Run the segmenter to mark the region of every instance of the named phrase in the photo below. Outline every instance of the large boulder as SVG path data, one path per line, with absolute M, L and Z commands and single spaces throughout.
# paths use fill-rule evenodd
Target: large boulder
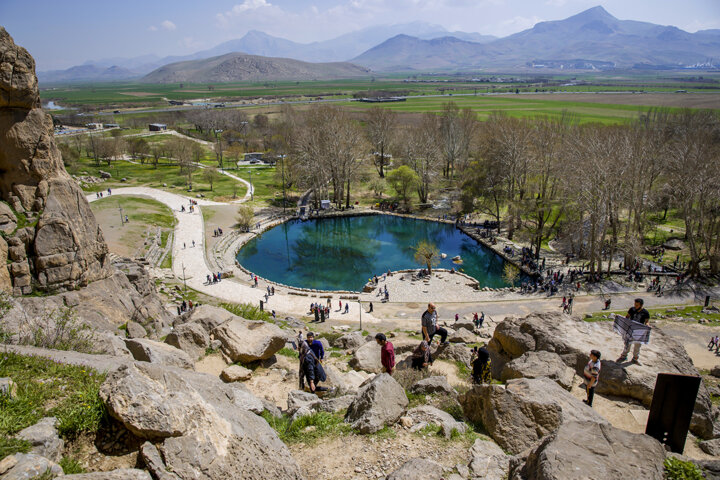
M 500 378 L 503 382 L 511 379 L 520 378 L 533 378 L 546 377 L 556 382 L 562 387 L 567 390 L 571 389 L 575 373 L 574 369 L 567 366 L 559 355 L 553 352 L 541 351 L 536 352 L 530 351 L 509 362 L 503 367 Z
M 32 446 L 31 452 L 44 457 L 56 463 L 61 460 L 64 446 L 64 441 L 60 438 L 56 427 L 58 422 L 55 417 L 47 417 L 42 419 L 34 425 L 28 427 L 20 431 L 16 436 L 21 439 L 27 440 Z
M 170 332 L 165 339 L 165 343 L 183 351 L 192 359 L 197 359 L 205 355 L 206 349 L 210 346 L 211 342 L 209 334 L 201 324 L 193 322 L 179 325 Z
M 443 477 L 444 469 L 442 465 L 434 461 L 421 458 L 415 458 L 405 462 L 402 466 L 387 476 L 385 480 L 415 480 L 419 479 L 428 480 L 441 480 Z
M 264 360 L 268 359 L 285 346 L 286 341 L 284 332 L 278 327 L 268 322 L 246 320 L 239 317 L 235 317 L 216 327 L 212 332 L 216 339 L 221 341 L 223 350 L 233 362 L 249 363 L 258 360 Z
M 698 444 L 701 450 L 708 454 L 716 457 L 720 457 L 720 438 L 715 438 L 715 439 L 703 441 Z
M 453 333 L 448 337 L 448 341 L 452 343 L 476 343 L 477 339 L 476 335 L 472 331 L 465 328 L 460 328 Z
M 302 478 L 298 467 L 287 448 L 263 419 L 246 408 L 244 402 L 250 394 L 232 384 L 226 384 L 216 377 L 183 369 L 138 362 L 119 367 L 108 375 L 100 390 L 100 395 L 109 413 L 138 437 L 155 442 L 168 469 L 184 480 L 195 479 L 240 478 L 258 480 L 269 478 L 298 479 Z
M 142 325 L 137 322 L 131 320 L 127 322 L 126 327 L 126 338 L 143 338 L 147 337 L 147 331 Z
M 476 386 L 460 397 L 460 402 L 466 417 L 471 421 L 481 423 L 492 438 L 505 450 L 516 454 L 534 445 L 545 436 L 555 431 L 564 421 L 579 420 L 589 420 L 601 423 L 606 421 L 592 409 L 563 389 L 558 384 L 547 378 L 529 379 L 512 379 L 505 385 L 484 384 Z
M 311 410 L 315 405 L 322 402 L 318 396 L 312 393 L 301 390 L 293 390 L 288 393 L 287 405 L 288 405 L 288 413 L 293 414 L 302 407 L 306 407 Z
M 472 353 L 470 348 L 462 344 L 454 343 L 444 345 L 440 345 L 435 352 L 432 353 L 435 360 L 445 360 L 464 363 L 467 367 L 471 366 Z
M 612 322 L 586 322 L 567 315 L 554 314 L 532 314 L 522 318 L 508 317 L 497 326 L 488 347 L 492 359 L 493 377 L 500 378 L 504 365 L 530 351 L 545 351 L 557 353 L 565 363 L 581 375 L 591 349 L 600 348 L 602 355 L 602 368 L 596 393 L 636 399 L 649 408 L 651 404 L 657 373 L 672 373 L 690 375 L 699 375 L 685 349 L 676 341 L 657 328 L 652 329 L 650 344 L 643 346 L 641 352 L 641 365 L 626 363 L 616 363 L 613 359 L 618 357 L 623 347 L 622 339 L 612 331 Z M 707 439 L 713 436 L 712 406 L 706 386 L 702 383 L 696 402 L 691 424 L 691 431 L 700 438 Z
M 252 371 L 242 366 L 233 364 L 224 369 L 223 370 L 220 375 L 221 379 L 226 382 L 233 382 L 249 380 L 252 375 Z
M 363 345 L 357 348 L 349 362 L 351 368 L 371 373 L 380 373 L 383 371 L 383 367 L 381 363 L 380 351 L 380 347 L 374 339 L 373 341 L 364 343 Z
M 189 356 L 183 351 L 168 344 L 147 339 L 126 339 L 125 344 L 135 360 L 172 366 L 176 366 L 182 368 L 193 369 L 194 365 Z
M 8 205 L 0 200 L 0 231 L 8 235 L 12 234 L 15 230 L 17 226 L 17 218 Z
M 348 409 L 345 420 L 361 433 L 373 433 L 381 430 L 384 426 L 394 424 L 402 415 L 408 404 L 408 400 L 403 387 L 386 372 L 375 377 L 362 387 L 353 402 Z
M 357 348 L 364 344 L 365 340 L 360 332 L 356 331 L 345 334 L 338 338 L 333 342 L 333 346 L 346 350 L 352 350 Z
M 563 424 L 556 432 L 549 436 L 532 450 L 524 464 L 511 466 L 510 479 L 515 480 L 531 479 L 536 480 L 582 480 L 586 479 L 623 480 L 627 479 L 660 480 L 664 478 L 663 464 L 665 457 L 665 451 L 662 445 L 652 437 L 642 434 L 635 434 L 614 427 L 606 423 L 601 424 L 590 421 L 572 421 Z
M 344 395 L 336 397 L 327 399 L 325 399 L 321 403 L 316 403 L 312 406 L 314 410 L 320 412 L 320 411 L 324 412 L 335 413 L 345 410 L 352 404 L 355 399 L 355 395 Z

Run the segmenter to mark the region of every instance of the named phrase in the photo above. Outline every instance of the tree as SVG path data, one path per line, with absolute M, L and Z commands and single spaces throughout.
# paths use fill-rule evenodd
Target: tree
M 130 155 L 132 159 L 138 159 L 139 156 L 142 164 L 144 162 L 144 157 L 150 153 L 150 147 L 146 139 L 139 137 L 135 137 L 137 138 L 132 138 L 127 141 L 126 144 L 127 153 Z
M 208 167 L 203 170 L 202 175 L 203 179 L 210 185 L 210 189 L 212 192 L 214 182 L 218 179 L 219 175 L 218 170 L 214 167 Z
M 468 158 L 471 142 L 477 128 L 477 116 L 470 108 L 460 109 L 454 102 L 450 102 L 443 105 L 443 110 L 440 116 L 439 129 L 439 143 L 441 152 L 445 162 L 443 173 L 448 178 L 454 177 L 456 166 L 464 167 Z
M 507 284 L 508 282 L 513 288 L 519 275 L 519 271 L 516 266 L 508 262 L 504 264 L 503 275 L 503 279 Z
M 376 106 L 369 109 L 365 117 L 366 123 L 366 127 L 365 132 L 368 139 L 373 148 L 373 160 L 376 168 L 381 178 L 385 176 L 384 169 L 389 163 L 389 155 L 386 154 L 386 150 L 390 144 L 394 134 L 394 129 L 397 122 L 397 114 L 391 110 L 386 108 Z
M 437 266 L 440 262 L 440 253 L 437 246 L 435 244 L 422 240 L 414 247 L 415 253 L 415 261 L 419 264 L 427 267 L 429 274 L 432 274 L 432 267 Z
M 241 205 L 238 209 L 238 215 L 237 219 L 238 223 L 238 227 L 243 231 L 247 232 L 251 227 L 253 223 L 254 217 L 254 212 L 253 208 L 247 205 Z
M 403 158 L 403 162 L 413 170 L 418 176 L 418 181 L 416 187 L 420 203 L 427 203 L 429 198 L 430 186 L 435 179 L 439 170 L 440 162 L 440 153 L 438 148 L 437 135 L 438 121 L 436 115 L 427 113 L 422 118 L 420 125 L 405 129 L 402 134 L 400 151 Z
M 59 143 L 59 147 L 64 165 L 70 171 L 74 171 L 76 166 L 79 159 L 79 155 L 77 151 L 69 146 L 67 143 Z
M 412 169 L 405 165 L 402 166 L 387 173 L 387 181 L 396 192 L 406 206 L 408 205 L 410 191 L 416 187 L 419 181 L 418 175 Z
M 382 198 L 382 194 L 383 194 L 386 188 L 387 184 L 386 179 L 378 177 L 374 178 L 370 181 L 368 186 L 373 193 L 378 197 Z

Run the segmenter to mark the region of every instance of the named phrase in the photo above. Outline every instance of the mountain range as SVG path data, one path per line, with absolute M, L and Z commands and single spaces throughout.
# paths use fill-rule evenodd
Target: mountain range
M 503 38 L 498 38 L 477 33 L 449 32 L 440 26 L 419 22 L 398 25 L 369 27 L 326 41 L 303 44 L 252 30 L 242 37 L 190 55 L 158 58 L 152 55 L 129 58 L 113 58 L 90 62 L 64 70 L 38 72 L 41 83 L 138 79 L 146 75 L 145 79 L 192 77 L 200 70 L 222 72 L 221 78 L 228 78 L 228 68 L 218 68 L 214 59 L 232 53 L 281 58 L 285 65 L 276 65 L 274 72 L 282 77 L 294 69 L 300 74 L 298 80 L 313 77 L 307 65 L 290 67 L 287 61 L 291 59 L 309 62 L 331 62 L 348 61 L 377 72 L 432 71 L 451 71 L 495 68 L 524 70 L 530 68 L 578 69 L 645 68 L 671 68 L 702 64 L 707 65 L 720 58 L 720 29 L 707 30 L 690 33 L 673 26 L 663 26 L 645 22 L 617 19 L 599 5 L 563 20 L 541 22 L 529 29 Z M 314 78 L 336 78 L 336 72 L 344 71 L 354 77 L 358 70 L 344 66 L 339 70 L 325 66 L 316 66 L 317 72 Z M 242 62 L 236 59 L 234 64 L 241 78 L 262 78 L 262 71 L 247 72 L 247 58 Z M 187 63 L 169 68 L 172 63 L 209 60 L 205 67 Z M 253 64 L 268 67 L 272 62 L 255 60 Z M 183 68 L 189 68 L 192 72 L 180 74 Z

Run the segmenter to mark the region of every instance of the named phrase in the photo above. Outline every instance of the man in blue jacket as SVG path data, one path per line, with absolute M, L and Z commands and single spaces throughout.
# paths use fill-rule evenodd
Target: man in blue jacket
M 309 347 L 314 353 L 318 360 L 324 360 L 324 349 L 322 344 L 319 340 L 315 340 L 313 332 L 308 332 L 307 337 L 307 343 Z

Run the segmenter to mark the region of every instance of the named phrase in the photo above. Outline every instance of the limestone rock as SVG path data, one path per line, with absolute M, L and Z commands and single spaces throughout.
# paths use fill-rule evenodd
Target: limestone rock
M 414 383 L 410 388 L 410 392 L 417 394 L 439 394 L 456 395 L 457 393 L 451 385 L 449 384 L 446 376 L 441 375 L 439 376 L 433 376 L 422 379 Z
M 715 439 L 703 441 L 699 443 L 699 447 L 706 453 L 713 456 L 720 457 L 720 438 L 715 438 Z
M 668 239 L 663 245 L 664 248 L 669 250 L 673 250 L 677 251 L 685 249 L 686 247 L 685 243 L 680 239 L 678 238 L 671 238 L 673 239 Z
M 287 406 L 288 404 L 288 412 L 292 414 L 300 408 L 303 407 L 313 408 L 315 404 L 318 404 L 322 402 L 318 396 L 312 393 L 301 390 L 293 390 L 288 393 Z
M 63 475 L 63 470 L 59 465 L 44 457 L 34 453 L 22 454 L 24 453 L 16 453 L 11 457 L 7 457 L 2 461 L 7 465 L 13 465 L 1 476 L 2 480 L 26 480 L 34 478 L 44 474 L 49 470 L 54 476 Z M 0 31 L 0 38 L 3 32 Z
M 313 411 L 307 406 L 302 406 L 296 410 L 295 411 L 292 415 L 291 420 L 291 422 L 294 422 L 303 417 L 312 415 Z
M 592 409 L 570 394 L 548 378 L 528 379 L 512 379 L 505 386 L 490 384 L 478 385 L 459 398 L 467 419 L 481 423 L 490 435 L 504 450 L 514 453 L 518 453 L 534 445 L 545 436 L 555 431 L 564 421 L 579 420 L 590 420 L 601 424 L 606 421 Z
M 106 472 L 96 472 L 63 476 L 63 480 L 153 480 L 149 473 L 143 470 L 135 469 L 118 469 Z
M 140 449 L 140 453 L 145 465 L 152 474 L 153 477 L 158 480 L 179 480 L 178 476 L 171 472 L 168 472 L 157 448 L 151 442 L 145 442 Z
M 366 343 L 361 333 L 357 331 L 355 331 L 343 335 L 335 340 L 333 346 L 346 350 L 351 350 L 355 349 Z
M 234 362 L 248 363 L 254 361 L 268 359 L 285 346 L 285 336 L 283 331 L 278 327 L 267 322 L 246 320 L 239 317 L 236 317 L 216 327 L 213 331 L 214 336 L 222 342 L 222 349 L 230 358 Z
M 360 370 L 371 373 L 381 373 L 383 369 L 381 362 L 379 345 L 373 340 L 373 341 L 365 343 L 356 350 L 349 362 L 350 367 L 356 370 Z
M 200 323 L 193 322 L 179 325 L 175 327 L 173 331 L 169 333 L 165 339 L 165 343 L 183 351 L 192 359 L 197 359 L 204 356 L 207 349 L 211 344 L 210 336 Z
M 317 403 L 313 405 L 314 410 L 332 413 L 336 413 L 346 409 L 351 405 L 355 398 L 355 395 L 344 395 L 342 396 L 336 397 L 328 399 L 324 399 L 321 403 L 317 404 Z
M 229 320 L 237 317 L 223 308 L 217 307 L 210 305 L 201 305 L 181 315 L 174 323 L 176 327 L 181 324 L 186 323 L 199 323 L 208 333 L 223 323 Z
M 0 108 L 12 108 L 31 109 L 40 107 L 40 99 L 37 78 L 35 74 L 35 62 L 33 58 L 25 49 L 14 44 L 13 40 L 4 28 L 0 28 Z
M 588 354 L 591 349 L 601 346 L 602 368 L 596 393 L 636 399 L 649 408 L 651 404 L 657 373 L 676 373 L 690 375 L 699 375 L 688 354 L 680 344 L 657 328 L 652 329 L 650 344 L 643 346 L 641 352 L 641 365 L 626 363 L 618 364 L 612 360 L 619 355 L 623 345 L 621 338 L 613 332 L 611 322 L 585 322 L 567 315 L 554 314 L 532 314 L 522 318 L 508 317 L 497 326 L 488 347 L 492 360 L 493 376 L 498 379 L 505 364 L 529 351 L 545 351 L 557 353 L 567 365 L 580 374 L 588 360 Z M 700 438 L 712 438 L 713 425 L 710 399 L 705 385 L 701 383 L 691 423 L 691 431 Z
M 652 480 L 660 480 L 664 478 L 663 463 L 665 456 L 664 448 L 658 441 L 647 435 L 631 433 L 614 427 L 607 423 L 602 424 L 589 421 L 572 421 L 563 424 L 556 432 L 545 439 L 530 453 L 525 463 L 519 468 L 511 468 L 510 479 L 515 480 L 530 478 L 538 480 L 575 480 L 588 479 L 621 480 L 632 478 Z
M 423 405 L 407 411 L 406 415 L 412 419 L 416 423 L 423 422 L 440 426 L 445 437 L 449 438 L 454 430 L 461 434 L 466 432 L 467 426 L 465 423 L 456 421 L 450 414 L 435 407 L 428 405 Z
M 127 337 L 132 339 L 137 338 L 144 338 L 148 335 L 144 327 L 138 323 L 134 321 L 128 321 L 126 326 L 127 330 Z
M 135 360 L 172 366 L 177 366 L 182 368 L 193 369 L 194 365 L 190 358 L 186 353 L 179 349 L 167 344 L 147 339 L 139 339 L 126 339 L 125 344 Z
M 160 366 L 141 362 L 120 367 L 108 375 L 100 390 L 100 395 L 107 407 L 109 413 L 139 438 L 158 442 L 157 446 L 166 465 L 175 475 L 184 480 L 195 479 L 240 478 L 252 480 L 263 480 L 269 478 L 302 479 L 299 468 L 288 450 L 265 420 L 243 406 L 238 384 L 226 384 L 216 377 L 175 367 Z
M 233 382 L 249 380 L 252 375 L 252 371 L 244 367 L 237 365 L 230 365 L 222 371 L 220 377 L 223 381 L 228 382 Z
M 408 403 L 408 399 L 402 386 L 388 374 L 384 373 L 375 377 L 362 387 L 353 402 L 348 409 L 345 420 L 361 433 L 375 433 L 386 425 L 394 424 L 402 415 Z
M 55 417 L 47 417 L 42 419 L 34 425 L 28 427 L 20 431 L 16 437 L 26 440 L 30 442 L 32 446 L 31 453 L 37 454 L 57 463 L 61 460 L 64 446 L 64 441 L 60 438 L 56 428 L 58 422 Z
M 399 468 L 386 477 L 389 480 L 415 480 L 419 479 L 428 480 L 442 480 L 444 469 L 442 465 L 434 461 L 420 458 L 415 458 L 406 462 Z
M 14 232 L 17 226 L 17 218 L 8 205 L 4 202 L 0 202 L 0 231 L 8 235 Z
M 477 341 L 477 337 L 472 331 L 465 328 L 461 328 L 457 330 L 452 334 L 448 337 L 448 341 L 452 343 L 473 343 Z
M 718 366 L 713 367 L 710 373 L 713 376 L 717 378 L 720 378 L 720 365 L 716 365 Z
M 468 466 L 472 474 L 472 478 L 476 478 L 486 480 L 506 480 L 508 476 L 510 457 L 503 452 L 498 445 L 492 442 L 477 439 L 474 443 L 470 450 L 471 460 Z
M 501 381 L 505 382 L 510 379 L 519 378 L 533 378 L 546 377 L 556 382 L 562 387 L 567 390 L 571 389 L 575 373 L 573 369 L 567 366 L 559 355 L 555 353 L 544 351 L 530 351 L 507 363 L 503 368 L 500 377 Z
M 471 367 L 471 349 L 463 345 L 451 343 L 447 345 L 440 345 L 434 353 L 433 351 L 433 358 L 437 360 L 439 359 L 453 361 L 460 361 L 468 367 Z

